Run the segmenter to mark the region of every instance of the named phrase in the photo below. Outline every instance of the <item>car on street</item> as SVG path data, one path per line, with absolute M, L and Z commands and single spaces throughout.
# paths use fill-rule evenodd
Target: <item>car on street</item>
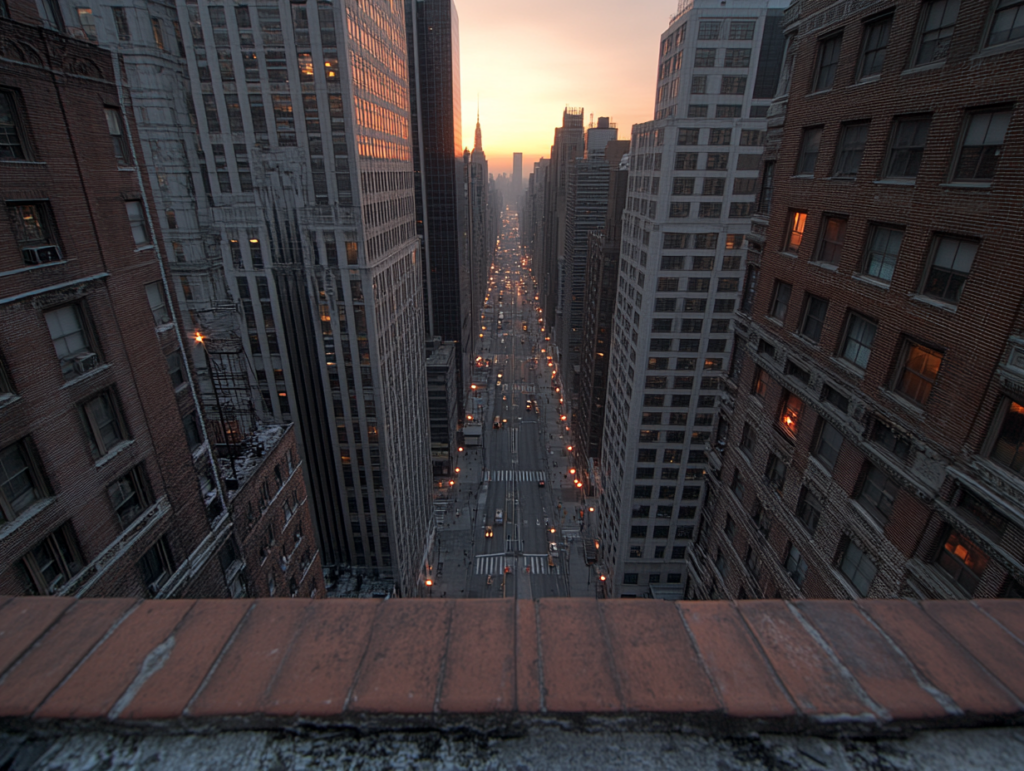
M 495 524 L 498 525 L 503 524 L 503 513 L 502 509 L 495 509 Z
M 545 487 L 546 484 L 544 479 L 539 479 L 538 482 L 538 487 Z
M 492 538 L 493 536 L 493 528 L 490 526 L 486 526 L 485 529 L 485 538 Z

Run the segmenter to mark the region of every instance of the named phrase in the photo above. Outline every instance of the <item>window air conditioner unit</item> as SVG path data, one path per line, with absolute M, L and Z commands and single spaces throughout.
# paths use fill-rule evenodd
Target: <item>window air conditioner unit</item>
M 55 245 L 45 245 L 36 247 L 26 248 L 22 250 L 23 258 L 26 265 L 38 265 L 47 263 L 58 262 L 63 260 L 59 247 Z
M 72 365 L 76 373 L 83 374 L 95 368 L 99 362 L 97 354 L 93 352 L 83 352 L 72 357 Z
M 147 588 L 152 597 L 156 597 L 158 596 L 164 583 L 166 582 L 166 578 L 162 576 L 162 578 L 148 584 Z

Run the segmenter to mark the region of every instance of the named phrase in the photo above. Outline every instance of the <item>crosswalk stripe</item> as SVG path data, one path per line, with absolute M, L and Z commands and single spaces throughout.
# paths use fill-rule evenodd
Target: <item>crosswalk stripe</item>
M 546 472 L 540 471 L 508 470 L 484 471 L 484 482 L 501 481 L 507 482 L 512 481 L 528 481 L 537 482 L 542 480 L 547 481 L 547 477 Z
M 515 569 L 515 558 L 502 554 L 491 554 L 489 555 L 477 555 L 475 565 L 475 575 L 487 575 L 498 576 L 502 574 L 506 565 Z M 529 566 L 531 574 L 543 575 L 559 573 L 557 567 L 549 567 L 547 560 L 549 556 L 545 555 L 521 555 L 520 569 Z

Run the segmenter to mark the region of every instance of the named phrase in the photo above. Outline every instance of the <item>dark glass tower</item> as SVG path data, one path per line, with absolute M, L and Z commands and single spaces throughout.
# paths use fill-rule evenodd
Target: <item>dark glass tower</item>
M 438 337 L 458 344 L 457 370 L 460 417 L 463 411 L 461 402 L 467 389 L 468 363 L 472 352 L 470 287 L 471 283 L 464 235 L 461 166 L 462 144 L 458 17 L 454 3 L 449 0 L 405 0 L 408 38 L 417 225 L 424 244 L 423 278 L 425 302 L 425 321 L 428 338 Z

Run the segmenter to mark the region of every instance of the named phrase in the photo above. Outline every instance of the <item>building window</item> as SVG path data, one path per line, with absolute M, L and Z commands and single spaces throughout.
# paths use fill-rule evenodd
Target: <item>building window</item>
M 817 252 L 814 259 L 819 262 L 838 266 L 840 260 L 842 249 L 844 243 L 847 221 L 845 217 L 830 216 L 824 215 L 822 221 L 821 232 Z
M 772 195 L 774 171 L 775 161 L 765 163 L 763 172 L 761 178 L 761 190 L 758 198 L 757 209 L 758 213 L 763 214 L 767 214 L 770 212 Z
M 60 261 L 62 257 L 58 244 L 55 224 L 52 211 L 48 202 L 44 201 L 7 203 L 7 210 L 13 227 L 16 240 L 25 264 L 34 265 Z
M 167 323 L 171 320 L 169 311 L 166 303 L 164 299 L 161 282 L 153 282 L 146 285 L 147 298 L 154 318 L 155 323 L 159 326 Z
M 728 40 L 752 40 L 754 36 L 756 21 L 744 21 L 734 20 L 729 22 L 729 27 Z
M 190 413 L 182 417 L 184 431 L 190 450 L 193 451 L 201 445 L 203 441 L 195 413 Z
M 687 115 L 688 118 L 706 118 L 708 113 L 708 105 L 690 104 L 688 108 Z
M 744 95 L 747 83 L 747 76 L 735 76 L 723 75 L 721 81 L 720 94 L 725 95 Z
M 861 53 L 858 68 L 858 79 L 862 80 L 871 77 L 879 75 L 883 66 L 887 49 L 893 17 L 891 13 L 880 18 L 874 18 L 865 23 Z
M 181 355 L 179 351 L 174 351 L 166 357 L 167 366 L 172 385 L 175 389 L 185 382 L 183 363 Z
M 825 420 L 819 419 L 819 426 L 813 449 L 814 456 L 830 471 L 834 468 L 839 456 L 843 442 L 842 434 Z
M 895 389 L 922 405 L 927 403 L 929 397 L 937 376 L 944 354 L 908 340 L 905 344 L 901 363 Z
M 699 128 L 682 128 L 678 130 L 677 145 L 699 145 Z
M 145 511 L 153 502 L 153 494 L 144 468 L 141 463 L 108 487 L 108 494 L 122 528 L 126 527 Z
M 0 450 L 0 509 L 7 520 L 14 520 L 38 501 L 48 497 L 49 491 L 37 457 L 29 439 L 25 438 Z
M 825 39 L 819 42 L 818 51 L 818 57 L 813 88 L 815 92 L 827 90 L 831 88 L 834 82 L 839 60 L 842 39 L 842 35 L 838 34 Z
M 721 203 L 709 202 L 701 202 L 699 205 L 699 211 L 698 216 L 701 218 L 719 218 L 721 215 Z
M 748 458 L 752 458 L 756 447 L 756 433 L 749 423 L 744 423 L 739 448 Z
M 26 160 L 30 159 L 29 149 L 24 124 L 19 106 L 19 99 L 15 92 L 10 90 L 0 90 L 0 160 Z
M 852 583 L 859 596 L 866 597 L 877 572 L 877 568 L 866 553 L 850 539 L 844 538 L 844 543 L 841 549 L 838 566 L 843 575 Z
M 823 400 L 834 406 L 842 412 L 846 413 L 849 409 L 849 399 L 829 385 L 826 384 L 822 386 L 821 397 Z
M 915 66 L 945 59 L 953 33 L 961 0 L 932 0 L 922 5 L 917 41 L 917 50 L 914 59 Z
M 765 474 L 767 483 L 780 492 L 784 487 L 786 474 L 786 466 L 781 458 L 772 453 L 769 456 Z
M 745 489 L 741 474 L 738 469 L 734 469 L 733 479 L 730 488 L 737 498 L 742 502 Z
M 973 596 L 989 562 L 989 558 L 979 546 L 963 534 L 951 529 L 937 556 L 936 562 L 955 582 Z
M 797 433 L 803 404 L 801 399 L 794 394 L 788 393 L 783 396 L 780 408 L 778 422 L 780 427 L 786 435 L 795 438 Z
M 734 202 L 730 204 L 729 215 L 730 218 L 749 218 L 752 213 L 753 207 L 753 202 Z
M 734 178 L 733 195 L 752 195 L 756 193 L 757 189 L 757 179 L 753 177 Z
M 931 122 L 931 115 L 896 119 L 894 126 L 885 167 L 885 178 L 914 179 L 918 174 Z
M 121 113 L 117 108 L 106 107 L 104 110 L 109 134 L 111 138 L 115 158 L 123 162 L 129 162 L 129 149 L 127 143 L 127 139 L 125 135 Z
M 997 0 L 993 17 L 986 44 L 990 46 L 1024 38 L 1024 0 Z
M 833 171 L 833 177 L 854 177 L 859 169 L 868 135 L 869 123 L 846 124 L 842 128 Z
M 150 238 L 143 208 L 141 202 L 136 200 L 125 202 L 126 210 L 130 227 L 136 246 L 148 245 L 150 242 Z
M 99 394 L 80 406 L 79 411 L 89 439 L 94 458 L 99 458 L 107 454 L 117 445 L 128 437 L 128 431 L 113 391 L 107 391 Z
M 670 202 L 669 213 L 669 218 L 685 218 L 689 216 L 690 212 L 690 203 L 673 201 L 674 202 Z
M 86 37 L 91 42 L 96 43 L 98 40 L 94 17 L 91 8 L 85 7 L 79 7 L 74 10 L 76 10 L 80 26 Z
M 714 170 L 727 171 L 728 167 L 729 153 L 708 153 L 706 161 L 706 170 Z
M 724 62 L 724 66 L 728 68 L 745 68 L 750 66 L 751 52 L 751 48 L 727 48 Z
M 977 242 L 967 241 L 952 237 L 938 236 L 933 243 L 930 265 L 925 275 L 922 292 L 926 295 L 954 305 L 958 303 L 975 258 L 978 247 Z
M 1002 418 L 990 455 L 991 458 L 1019 474 L 1024 473 L 1024 405 L 1017 402 L 1008 400 L 1005 414 Z
M 694 67 L 714 67 L 716 58 L 717 48 L 697 48 L 695 54 Z
M 84 561 L 75 535 L 70 523 L 65 523 L 35 546 L 24 558 L 23 564 L 32 580 L 36 593 L 46 595 L 54 594 L 84 568 Z
M 800 334 L 814 343 L 820 342 L 827 313 L 828 305 L 828 300 L 812 295 L 807 295 L 800 330 Z
M 808 532 L 812 536 L 815 532 L 823 512 L 824 507 L 820 499 L 807 488 L 802 488 L 796 512 L 797 518 Z
M 116 30 L 119 40 L 123 42 L 127 42 L 131 40 L 130 28 L 129 27 L 126 12 L 124 7 L 112 7 Z
M 160 19 L 156 17 L 151 17 L 151 21 L 154 43 L 158 49 L 165 50 Z
M 674 170 L 695 170 L 697 167 L 698 153 L 676 153 Z M 692 194 L 692 179 L 690 185 Z
M 154 546 L 145 553 L 138 564 L 148 592 L 151 597 L 156 597 L 163 586 L 173 573 L 175 568 L 175 563 L 166 534 L 158 540 Z
M 804 129 L 798 159 L 796 174 L 813 176 L 819 152 L 823 129 L 821 126 Z
M 709 130 L 708 145 L 727 145 L 731 144 L 731 129 L 727 128 L 711 128 Z
M 786 572 L 798 588 L 802 588 L 805 580 L 808 569 L 808 565 L 795 545 L 790 543 L 784 567 Z
M 966 489 L 961 488 L 957 509 L 973 525 L 977 527 L 994 542 L 999 543 L 1008 528 L 1009 523 L 1007 519 L 996 512 L 989 504 Z
M 707 94 L 707 75 L 696 75 L 692 76 L 690 93 L 693 95 Z
M 639 573 L 624 573 L 623 578 L 623 584 L 631 585 L 638 584 Z
M 722 22 L 718 21 L 700 21 L 698 28 L 698 40 L 719 40 Z
M 870 356 L 877 325 L 873 322 L 860 315 L 851 313 L 848 319 L 846 333 L 841 351 L 842 358 L 862 369 L 866 368 Z
M 899 488 L 882 470 L 870 463 L 866 465 L 866 470 L 859 494 L 857 498 L 858 502 L 883 524 L 887 523 L 892 513 L 893 504 Z
M 953 181 L 985 181 L 993 178 L 1012 114 L 1010 110 L 987 112 L 975 112 L 968 115 L 953 177 Z
M 903 235 L 903 230 L 879 225 L 873 225 L 870 230 L 862 271 L 866 274 L 887 282 L 891 281 L 897 261 Z
M 82 308 L 73 304 L 60 307 L 45 313 L 45 317 L 58 359 L 65 379 L 71 379 L 92 369 L 98 364 L 98 357 L 91 342 L 83 317 Z
M 790 210 L 788 217 L 788 224 L 784 249 L 787 251 L 797 252 L 801 245 L 806 225 L 807 213 L 802 211 Z
M 751 393 L 762 398 L 764 398 L 767 389 L 768 375 L 761 367 L 757 367 L 755 370 L 752 382 Z

